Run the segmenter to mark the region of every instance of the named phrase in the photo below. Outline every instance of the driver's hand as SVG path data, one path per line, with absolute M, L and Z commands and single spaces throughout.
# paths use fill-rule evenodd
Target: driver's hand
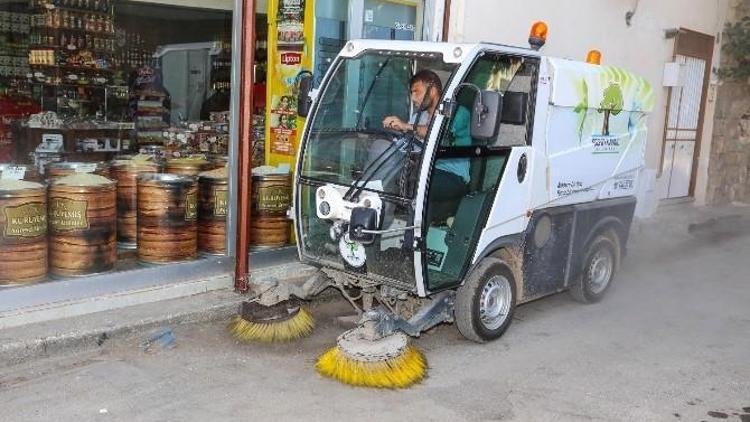
M 412 129 L 412 125 L 409 124 L 403 121 L 397 116 L 386 116 L 383 121 L 383 127 L 387 129 L 397 130 L 403 132 L 405 132 Z

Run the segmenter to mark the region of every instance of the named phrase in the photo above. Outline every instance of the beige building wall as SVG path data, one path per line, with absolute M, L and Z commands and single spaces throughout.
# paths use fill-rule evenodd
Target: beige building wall
M 664 64 L 673 60 L 674 39 L 665 38 L 665 30 L 681 27 L 714 36 L 721 32 L 724 24 L 728 0 L 459 0 L 451 0 L 449 41 L 458 42 L 488 41 L 527 47 L 528 30 L 534 21 L 543 19 L 549 26 L 548 41 L 541 51 L 546 55 L 584 60 L 588 51 L 594 47 L 603 53 L 603 63 L 627 68 L 647 78 L 659 94 L 649 124 L 649 133 L 646 156 L 646 170 L 642 179 L 650 186 L 644 186 L 639 212 L 641 216 L 648 215 L 656 209 L 664 178 L 656 180 L 661 160 L 668 89 L 662 87 Z M 698 204 L 704 204 L 714 109 L 714 100 L 717 77 L 712 75 L 708 93 L 701 150 L 696 152 L 699 157 L 695 197 Z M 629 25 L 626 24 L 626 12 L 635 10 Z M 718 63 L 719 48 L 715 48 L 714 63 Z

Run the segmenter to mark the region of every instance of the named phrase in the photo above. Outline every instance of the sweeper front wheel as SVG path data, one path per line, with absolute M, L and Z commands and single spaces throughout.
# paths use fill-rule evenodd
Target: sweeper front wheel
M 512 271 L 506 263 L 496 258 L 489 257 L 483 259 L 479 264 L 469 275 L 462 286 L 457 290 L 454 312 L 455 319 L 458 330 L 464 337 L 475 342 L 482 343 L 499 338 L 511 323 L 516 300 L 515 282 Z

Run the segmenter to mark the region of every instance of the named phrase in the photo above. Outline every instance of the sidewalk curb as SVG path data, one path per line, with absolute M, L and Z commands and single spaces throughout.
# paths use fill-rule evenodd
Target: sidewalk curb
M 0 330 L 0 368 L 22 364 L 33 360 L 96 350 L 107 342 L 137 335 L 163 327 L 228 320 L 236 314 L 239 304 L 249 297 L 228 289 L 210 291 L 190 296 L 147 303 L 50 321 L 34 323 Z M 317 269 L 298 263 L 259 270 L 250 275 L 256 279 L 281 279 L 292 282 L 309 277 Z M 326 292 L 315 299 L 325 301 L 334 298 L 333 292 Z
M 207 308 L 181 312 L 165 314 L 136 321 L 127 321 L 114 325 L 96 326 L 80 330 L 73 329 L 66 332 L 61 332 L 42 337 L 14 341 L 0 345 L 0 367 L 17 365 L 36 359 L 68 354 L 84 352 L 98 348 L 105 342 L 117 338 L 121 338 L 141 333 L 167 325 L 177 325 L 215 321 L 228 318 L 235 313 L 238 305 L 245 297 L 237 295 L 236 301 L 231 301 Z

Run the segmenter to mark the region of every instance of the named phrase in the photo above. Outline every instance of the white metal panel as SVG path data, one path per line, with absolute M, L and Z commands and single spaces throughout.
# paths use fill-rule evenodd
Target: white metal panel
M 672 166 L 672 172 L 669 189 L 669 198 L 675 198 L 688 196 L 691 177 L 695 142 L 691 141 L 675 141 L 674 156 Z
M 550 204 L 564 205 L 591 201 L 601 198 L 622 196 L 634 192 L 630 189 L 614 189 L 616 176 L 632 172 L 643 166 L 646 141 L 645 114 L 636 112 L 622 112 L 616 115 L 610 116 L 610 135 L 606 136 L 596 134 L 601 130 L 603 118 L 595 109 L 583 110 L 584 116 L 575 112 L 572 108 L 551 106 L 549 112 L 549 127 L 547 135 L 549 158 L 549 185 Z M 617 186 L 628 186 L 631 182 L 621 182 Z M 635 184 L 635 175 L 630 180 Z
M 533 168 L 538 169 L 545 169 L 535 174 L 532 181 L 533 185 L 531 189 L 531 210 L 549 202 L 550 198 L 549 179 L 549 168 L 547 144 L 546 139 L 548 135 L 548 115 L 550 108 L 548 105 L 551 92 L 551 85 L 550 68 L 547 60 L 544 59 L 540 61 L 539 78 L 537 85 L 536 100 L 536 105 L 534 111 L 534 123 L 531 143 L 534 150 L 535 150 Z
M 582 106 L 592 109 L 599 109 L 606 90 L 609 86 L 616 85 L 622 101 L 621 110 L 630 111 L 648 112 L 652 110 L 654 103 L 654 92 L 649 82 L 640 76 L 624 69 L 612 66 L 602 66 L 564 59 L 548 58 L 552 80 L 552 89 L 550 97 L 550 104 L 560 107 L 569 107 L 574 108 Z
M 674 62 L 670 63 L 665 63 L 663 73 L 663 81 L 662 85 L 666 87 L 678 87 L 683 85 L 685 80 L 686 71 L 686 67 L 683 63 Z
M 496 193 L 486 226 L 481 234 L 471 263 L 475 263 L 480 253 L 493 241 L 503 236 L 520 233 L 525 230 L 529 220 L 527 213 L 529 209 L 530 191 L 533 180 L 545 177 L 546 167 L 540 168 L 536 166 L 534 150 L 530 147 L 515 147 L 511 150 L 502 179 Z M 526 175 L 522 182 L 518 182 L 517 171 L 519 161 L 524 154 L 527 156 L 528 164 Z
M 663 164 L 662 171 L 662 176 L 663 182 L 661 192 L 661 199 L 668 198 L 670 197 L 669 192 L 669 188 L 671 183 L 672 171 L 673 166 L 676 141 L 672 140 L 667 140 L 665 144 Z

